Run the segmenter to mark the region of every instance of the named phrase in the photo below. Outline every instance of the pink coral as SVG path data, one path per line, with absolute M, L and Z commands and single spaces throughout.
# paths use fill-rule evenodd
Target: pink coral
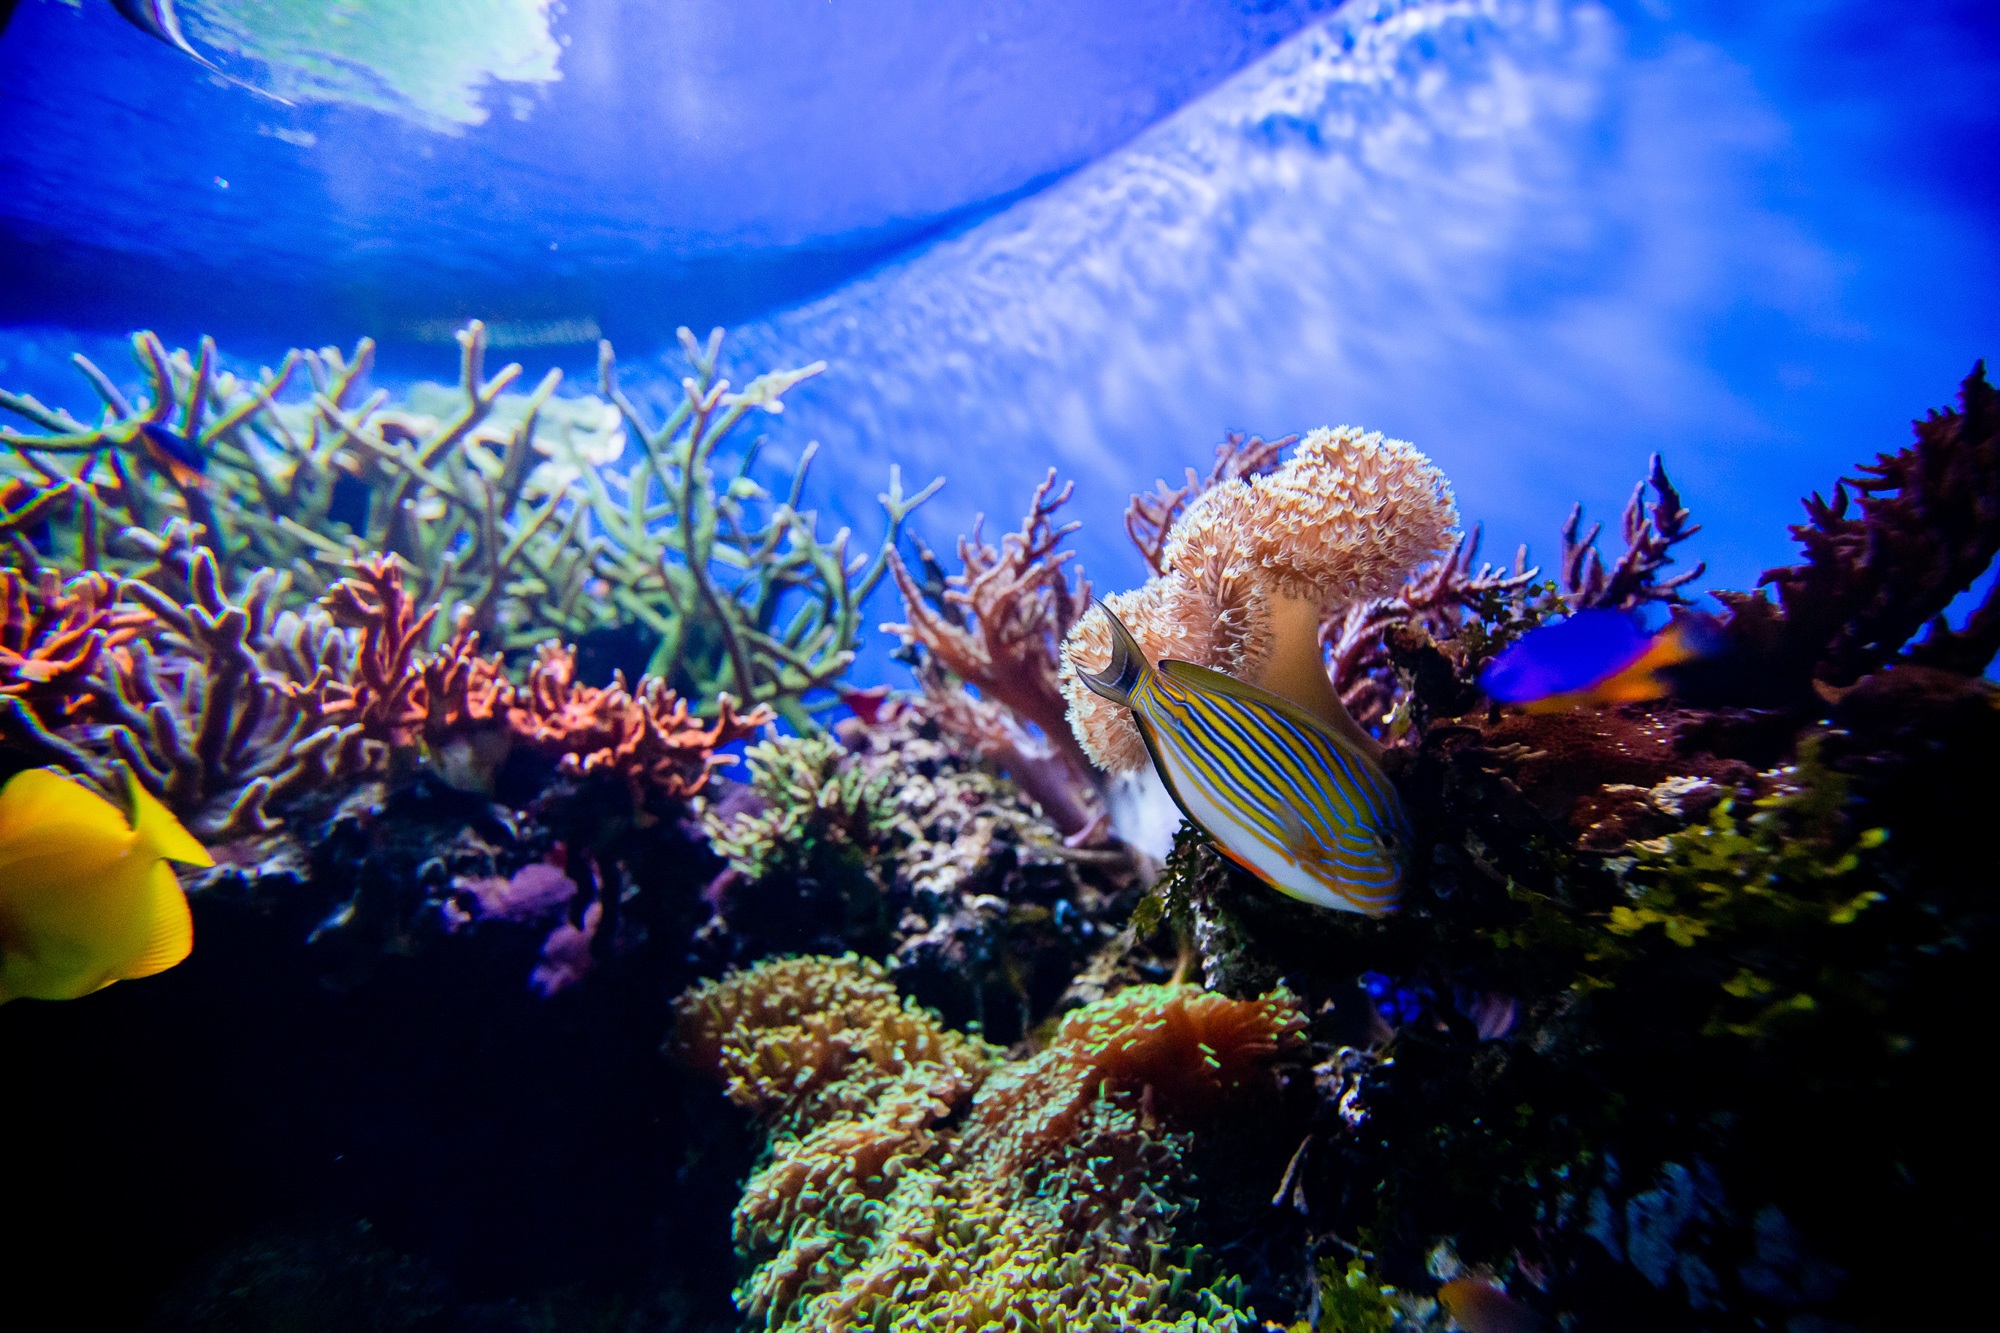
M 1327 610 L 1386 596 L 1448 545 L 1457 516 L 1449 486 L 1435 465 L 1408 443 L 1344 427 L 1309 433 L 1290 460 L 1273 472 L 1211 484 L 1180 513 L 1164 543 L 1162 575 L 1134 593 L 1107 601 L 1152 658 L 1171 657 L 1218 669 L 1291 699 L 1369 749 L 1376 743 L 1355 724 L 1329 681 L 1319 634 Z M 1145 752 L 1127 711 L 1085 690 L 1074 673 L 1078 665 L 1097 671 L 1109 660 L 1108 628 L 1089 615 L 1066 638 L 1064 687 L 1071 725 L 1087 754 L 1113 772 L 1143 767 Z M 1168 491 L 1148 511 L 1170 512 Z

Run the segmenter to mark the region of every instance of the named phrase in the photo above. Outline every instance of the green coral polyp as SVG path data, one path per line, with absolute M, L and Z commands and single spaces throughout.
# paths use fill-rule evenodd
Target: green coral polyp
M 897 1002 L 878 965 L 851 958 L 778 960 L 703 986 L 680 1001 L 679 1047 L 692 1063 L 724 1074 L 734 1099 L 774 1123 L 765 1162 L 746 1184 L 736 1219 L 736 1244 L 753 1268 L 736 1294 L 739 1307 L 764 1329 L 855 1328 L 909 1330 L 1142 1330 L 1146 1333 L 1245 1333 L 1256 1325 L 1234 1280 L 1198 1281 L 1199 1251 L 1174 1243 L 1173 1224 L 1186 1208 L 1186 1157 L 1196 1135 L 1220 1124 L 1218 1108 L 1251 1109 L 1273 1058 L 1291 1049 L 1302 1020 L 1288 997 L 1236 1002 L 1185 987 L 1136 987 L 1071 1015 L 1050 1048 L 1024 1063 L 1002 1064 L 994 1047 L 944 1031 L 928 1012 Z

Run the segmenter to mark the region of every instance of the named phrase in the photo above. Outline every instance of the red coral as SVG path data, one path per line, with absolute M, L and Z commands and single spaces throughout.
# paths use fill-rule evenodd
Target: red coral
M 479 633 L 471 627 L 471 617 L 463 615 L 451 639 L 421 663 L 421 697 L 424 713 L 423 729 L 426 741 L 434 748 L 459 735 L 507 723 L 516 692 L 498 652 L 489 658 L 479 656 Z
M 415 730 L 426 721 L 423 665 L 417 653 L 435 617 L 436 606 L 419 613 L 403 585 L 402 574 L 393 557 L 377 555 L 350 563 L 357 575 L 337 582 L 322 601 L 337 624 L 361 630 L 361 642 L 351 671 L 344 678 L 320 679 L 296 688 L 294 696 L 304 698 L 318 719 L 341 726 L 361 726 L 361 735 L 401 751 L 414 744 Z
M 1090 584 L 1080 575 L 1072 582 L 1064 569 L 1074 553 L 1056 549 L 1077 524 L 1054 525 L 1052 516 L 1071 497 L 1073 482 L 1054 495 L 1056 474 L 1053 468 L 1035 492 L 1020 530 L 1005 535 L 998 550 L 982 541 L 978 526 L 957 544 L 962 571 L 925 588 L 892 552 L 890 568 L 904 599 L 908 623 L 883 627 L 926 650 L 926 685 L 942 723 L 964 725 L 963 741 L 1004 766 L 1066 834 L 1089 836 L 1097 826 L 1092 770 L 1066 720 L 1067 704 L 1059 684 L 1059 645 L 1090 604 Z M 955 691 L 935 674 L 939 667 L 980 691 L 955 708 L 945 696 Z M 1034 738 L 995 708 L 996 704 L 1041 732 Z
M 563 771 L 582 774 L 613 772 L 624 779 L 637 806 L 649 797 L 681 800 L 702 790 L 712 770 L 732 761 L 715 751 L 754 733 L 776 717 L 763 705 L 739 715 L 729 694 L 719 695 L 717 719 L 707 727 L 690 714 L 687 702 L 655 677 L 642 680 L 636 694 L 627 690 L 621 675 L 608 687 L 587 686 L 576 681 L 574 651 L 552 642 L 543 646 L 525 684 L 514 692 L 507 719 L 517 737 L 549 754 L 560 755 Z
M 1226 433 L 1224 442 L 1216 447 L 1216 461 L 1207 478 L 1199 478 L 1193 468 L 1186 469 L 1184 485 L 1171 489 L 1164 480 L 1157 480 L 1155 493 L 1132 495 L 1125 514 L 1126 531 L 1155 574 L 1166 573 L 1164 554 L 1171 528 L 1190 500 L 1222 482 L 1259 476 L 1276 470 L 1280 453 L 1300 438 L 1295 433 L 1271 442 L 1235 431 Z
M 104 653 L 138 637 L 154 620 L 144 609 L 117 606 L 118 582 L 98 572 L 81 573 L 63 583 L 54 569 L 43 568 L 36 580 L 12 570 L 0 570 L 0 695 L 19 698 L 47 723 L 56 724 L 86 711 L 90 698 L 85 685 Z

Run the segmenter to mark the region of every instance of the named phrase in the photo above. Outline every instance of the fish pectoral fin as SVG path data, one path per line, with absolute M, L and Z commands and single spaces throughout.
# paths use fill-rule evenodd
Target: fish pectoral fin
M 1276 813 L 1284 848 L 1302 860 L 1309 860 L 1316 856 L 1317 848 L 1311 832 L 1299 814 L 1291 806 L 1280 806 Z
M 170 867 L 163 862 L 154 864 L 144 904 L 151 919 L 147 940 L 139 955 L 119 973 L 120 979 L 134 979 L 154 975 L 174 966 L 188 957 L 192 950 L 193 932 L 191 913 L 187 900 Z

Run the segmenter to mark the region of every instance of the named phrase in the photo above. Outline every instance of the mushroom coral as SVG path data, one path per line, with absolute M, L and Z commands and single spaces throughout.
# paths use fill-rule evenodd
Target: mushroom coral
M 1163 573 L 1136 591 L 1105 599 L 1152 659 L 1175 658 L 1220 670 L 1290 699 L 1372 750 L 1374 743 L 1346 712 L 1328 677 L 1318 630 L 1329 609 L 1385 596 L 1399 588 L 1412 570 L 1450 547 L 1457 514 L 1448 482 L 1426 456 L 1407 443 L 1345 427 L 1310 432 L 1284 465 L 1266 474 L 1221 481 L 1205 490 L 1175 519 L 1163 550 Z M 1071 727 L 1093 761 L 1115 773 L 1144 767 L 1145 751 L 1128 711 L 1087 691 L 1076 673 L 1081 663 L 1098 670 L 1110 657 L 1109 628 L 1100 613 L 1081 620 L 1065 639 L 1062 681 Z
M 1188 1155 L 1198 1134 L 1253 1121 L 1278 1092 L 1273 1061 L 1302 1047 L 1302 1016 L 1286 994 L 1239 1002 L 1184 986 L 1136 986 L 1072 1014 L 1047 1049 L 1026 1061 L 1003 1064 L 995 1047 L 944 1029 L 930 1013 L 898 998 L 877 964 L 851 957 L 777 960 L 698 988 L 679 1002 L 678 1048 L 688 1063 L 720 1075 L 735 1102 L 757 1112 L 771 1131 L 769 1157 L 747 1183 L 735 1218 L 737 1248 L 756 1265 L 737 1292 L 738 1304 L 757 1325 L 771 1329 L 1139 1329 L 1151 1333 L 1245 1330 L 1257 1326 L 1228 1281 L 1205 1287 L 1190 1280 L 1192 1257 L 1174 1246 L 1173 1225 L 1187 1206 Z

